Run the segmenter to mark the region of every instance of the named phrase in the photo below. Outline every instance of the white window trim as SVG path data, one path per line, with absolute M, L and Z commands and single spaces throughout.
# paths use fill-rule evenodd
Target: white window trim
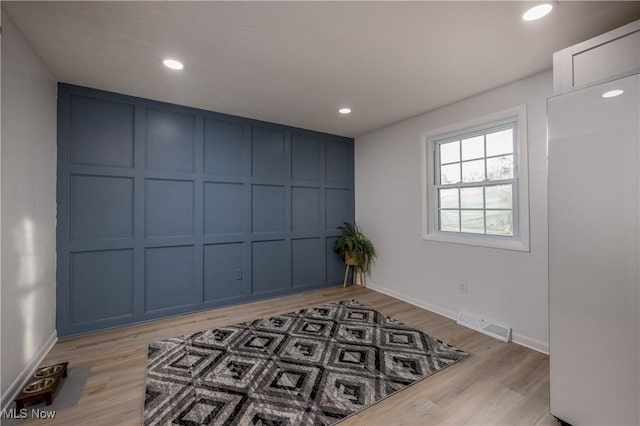
M 478 117 L 421 134 L 422 170 L 422 239 L 432 241 L 461 244 L 519 251 L 529 251 L 529 214 L 527 136 L 526 105 L 520 105 L 506 110 Z M 436 141 L 455 136 L 456 133 L 465 134 L 507 119 L 516 119 L 517 127 L 515 149 L 517 153 L 517 159 L 514 176 L 517 186 L 517 218 L 518 230 L 514 229 L 514 236 L 510 237 L 479 234 L 445 232 L 438 230 L 437 201 L 433 170 L 435 145 Z M 431 205 L 432 200 L 436 205 Z

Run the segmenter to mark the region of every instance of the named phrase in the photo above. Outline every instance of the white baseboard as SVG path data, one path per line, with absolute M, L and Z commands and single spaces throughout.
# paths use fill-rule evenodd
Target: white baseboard
M 376 284 L 367 280 L 366 287 L 370 289 L 404 301 L 413 305 L 429 311 L 446 317 L 456 321 L 457 315 L 455 312 L 435 305 L 430 304 L 408 295 L 376 285 Z
M 545 342 L 518 333 L 512 332 L 512 341 L 522 346 L 529 348 L 547 355 L 549 355 L 549 344 Z
M 412 296 L 386 288 L 377 285 L 371 281 L 367 281 L 367 288 L 398 299 L 434 313 L 441 315 L 456 321 L 457 319 L 457 313 L 451 310 L 442 307 L 427 303 Z M 548 343 L 514 332 L 512 334 L 512 342 L 547 355 L 549 354 L 549 347 Z
M 32 359 L 12 383 L 4 394 L 2 395 L 0 404 L 3 411 L 9 408 L 9 406 L 32 375 L 58 340 L 57 335 L 57 330 L 54 330 L 52 334 Z

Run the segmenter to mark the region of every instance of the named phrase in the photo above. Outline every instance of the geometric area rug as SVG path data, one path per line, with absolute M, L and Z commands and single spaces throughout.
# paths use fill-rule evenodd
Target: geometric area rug
M 468 356 L 468 354 L 352 300 L 343 300 L 293 312 L 153 342 L 149 344 L 146 372 L 146 390 L 144 406 L 144 425 L 331 425 Z

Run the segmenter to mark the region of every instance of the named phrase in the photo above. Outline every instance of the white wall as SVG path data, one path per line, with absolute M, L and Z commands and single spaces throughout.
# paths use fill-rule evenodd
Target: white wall
M 2 15 L 1 128 L 1 204 L 2 208 L 1 223 L 2 245 L 1 272 L 1 352 L 2 362 L 1 375 L 2 409 L 9 402 L 27 374 L 31 373 L 55 341 L 55 231 L 56 207 L 56 81 L 41 60 L 37 57 L 5 13 Z
M 1 124 L 1 118 L 0 120 L 0 242 L 2 241 L 2 228 L 1 224 L 2 212 L 2 166 L 2 158 L 1 153 L 2 149 Z M 0 310 L 2 306 L 2 244 L 0 243 Z M 2 35 L 0 30 L 0 70 L 2 69 L 1 64 L 2 51 L 1 46 Z M 0 345 L 1 343 L 1 336 L 2 316 L 0 311 Z M 2 380 L 0 376 L 0 395 L 4 395 L 4 392 L 2 390 Z M 0 368 L 3 364 L 2 361 L 2 351 L 0 346 Z M 0 402 L 0 409 L 4 406 L 3 402 L 3 398 Z M 0 7 L 0 23 L 2 18 L 2 11 Z M 1 94 L 2 92 L 0 83 L 0 100 L 1 100 Z M 0 116 L 1 116 L 1 108 L 2 102 L 0 101 Z M 0 373 L 1 376 L 1 370 Z
M 367 286 L 450 317 L 465 309 L 513 328 L 513 340 L 548 353 L 548 271 L 546 133 L 546 98 L 552 95 L 552 72 L 547 71 L 356 138 L 355 147 L 355 189 L 356 219 L 375 244 L 379 255 Z M 499 111 L 522 104 L 527 105 L 530 217 L 530 253 L 421 240 L 421 156 L 420 133 Z M 459 294 L 460 281 L 468 282 L 468 294 Z

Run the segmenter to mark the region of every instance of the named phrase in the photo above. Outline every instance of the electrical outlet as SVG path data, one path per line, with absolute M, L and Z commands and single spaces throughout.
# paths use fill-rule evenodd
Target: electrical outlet
M 240 269 L 236 269 L 235 272 L 235 280 L 241 280 L 242 278 L 242 270 Z
M 464 282 L 460 282 L 459 286 L 459 290 L 460 294 L 468 294 L 468 285 L 467 283 L 463 281 Z

